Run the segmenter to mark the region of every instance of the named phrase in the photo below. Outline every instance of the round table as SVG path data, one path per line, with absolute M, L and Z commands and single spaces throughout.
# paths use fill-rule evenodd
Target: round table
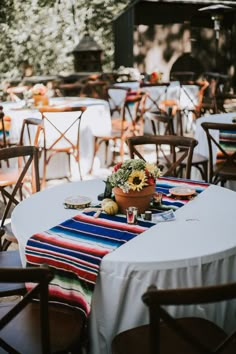
M 169 222 L 157 224 L 117 249 L 103 258 L 92 299 L 92 308 L 90 320 L 91 354 L 111 354 L 110 346 L 113 336 L 122 331 L 137 326 L 148 323 L 148 311 L 140 298 L 150 284 L 154 284 L 159 288 L 173 288 L 199 286 L 236 281 L 236 239 L 235 235 L 236 225 L 235 211 L 236 193 L 222 187 L 211 185 L 198 196 L 176 211 L 176 220 Z M 22 259 L 24 262 L 24 249 L 27 241 L 31 235 L 37 232 L 44 231 L 77 214 L 77 210 L 65 209 L 63 205 L 64 199 L 71 195 L 85 195 L 91 198 L 93 203 L 97 203 L 97 195 L 103 191 L 105 186 L 102 180 L 91 180 L 89 181 L 66 183 L 43 191 L 33 195 L 19 204 L 12 213 L 12 228 L 18 240 Z M 193 307 L 173 309 L 175 316 L 190 315 L 196 315 L 208 318 L 216 322 L 228 331 L 232 329 L 235 322 L 235 303 L 230 302 L 228 306 L 220 305 L 215 309 L 207 305 Z
M 235 112 L 231 112 L 229 113 L 221 113 L 209 115 L 204 116 L 196 120 L 196 123 L 195 138 L 198 142 L 198 144 L 195 148 L 195 152 L 204 156 L 209 157 L 209 152 L 207 139 L 206 134 L 201 125 L 201 124 L 205 122 L 220 123 L 228 123 L 228 124 L 232 123 L 232 119 L 236 119 L 236 114 Z M 236 185 L 235 181 L 227 181 L 225 185 L 226 187 L 235 191 L 236 191 Z M 217 146 L 213 144 L 212 148 L 213 154 L 213 161 L 216 161 L 217 150 Z M 215 141 L 219 141 L 219 131 L 216 130 L 212 132 L 212 136 L 217 140 Z
M 90 171 L 94 149 L 94 136 L 100 136 L 109 135 L 111 131 L 111 120 L 108 102 L 104 100 L 86 97 L 56 97 L 50 99 L 50 105 L 57 105 L 86 106 L 87 108 L 82 118 L 80 130 L 80 163 L 82 174 L 84 175 Z M 9 115 L 11 117 L 10 140 L 11 143 L 15 144 L 19 142 L 20 133 L 23 120 L 26 118 L 43 118 L 37 108 L 24 108 L 25 102 L 23 101 L 19 102 L 6 102 L 0 103 L 3 107 L 5 115 Z M 48 171 L 48 178 L 59 178 L 65 176 L 65 157 L 56 156 L 50 169 L 50 164 Z

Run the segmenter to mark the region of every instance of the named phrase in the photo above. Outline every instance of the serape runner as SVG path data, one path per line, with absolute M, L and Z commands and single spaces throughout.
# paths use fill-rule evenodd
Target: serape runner
M 53 268 L 55 276 L 49 286 L 50 301 L 70 306 L 79 310 L 86 316 L 89 314 L 92 294 L 98 273 L 101 261 L 104 256 L 143 232 L 154 224 L 150 222 L 139 220 L 137 225 L 131 225 L 126 223 L 126 217 L 121 215 L 111 216 L 104 213 L 100 214 L 99 218 L 94 218 L 94 212 L 81 213 L 44 232 L 35 234 L 28 240 L 25 251 L 28 266 L 38 266 L 42 264 L 46 264 Z M 184 179 L 180 185 L 178 179 L 159 178 L 157 185 L 157 191 L 167 194 L 170 188 L 176 186 L 185 184 Z M 163 209 L 171 206 L 175 209 L 185 204 L 190 200 L 177 201 L 172 199 L 167 196 L 163 196 Z M 191 185 L 199 192 L 205 189 L 208 185 L 203 183 L 191 182 L 186 180 L 186 184 Z
M 232 131 L 224 130 L 220 130 L 219 133 L 219 144 L 228 155 L 232 155 L 235 153 L 236 149 L 236 132 Z M 218 163 L 223 161 L 224 159 L 225 161 L 225 156 L 221 150 L 218 150 L 217 153 L 216 162 Z
M 171 188 L 178 187 L 182 187 L 184 186 L 195 189 L 197 194 L 198 194 L 205 190 L 209 185 L 208 183 L 191 180 L 175 178 L 173 177 L 159 177 L 156 184 L 156 191 L 160 193 L 163 193 L 162 202 L 161 206 L 157 208 L 159 209 L 168 210 L 170 209 L 175 210 L 189 202 L 189 198 L 174 199 L 169 195 L 169 191 Z

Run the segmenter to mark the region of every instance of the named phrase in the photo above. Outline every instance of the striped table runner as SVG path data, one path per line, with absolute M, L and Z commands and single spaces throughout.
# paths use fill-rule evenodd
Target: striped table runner
M 121 215 L 111 216 L 101 213 L 99 218 L 94 218 L 94 212 L 81 213 L 70 219 L 44 232 L 35 234 L 28 240 L 25 251 L 28 266 L 38 266 L 42 264 L 47 264 L 54 269 L 55 276 L 49 286 L 50 301 L 79 309 L 86 316 L 89 314 L 92 294 L 98 273 L 101 261 L 104 256 L 143 232 L 154 224 L 150 222 L 139 220 L 138 225 L 130 225 L 126 223 L 126 217 Z M 169 178 L 160 178 L 157 182 L 157 186 L 156 190 L 165 194 L 169 194 L 169 188 L 176 186 L 185 184 L 194 187 L 198 193 L 202 191 L 209 185 L 202 183 Z M 163 202 L 162 206 L 164 210 L 170 208 L 177 209 L 190 200 L 174 200 L 167 196 L 163 196 Z
M 233 131 L 221 130 L 219 132 L 219 144 L 228 155 L 232 155 L 235 153 L 236 149 L 236 132 Z M 217 163 L 220 162 L 222 162 L 222 160 L 225 160 L 225 156 L 222 151 L 218 150 L 216 160 L 217 158 Z

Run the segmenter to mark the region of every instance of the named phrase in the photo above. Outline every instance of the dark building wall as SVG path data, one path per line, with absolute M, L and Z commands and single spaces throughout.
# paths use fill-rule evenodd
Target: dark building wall
M 121 66 L 132 67 L 134 62 L 133 49 L 133 39 L 134 17 L 134 8 L 130 8 L 130 9 L 120 16 L 113 24 L 114 33 L 115 47 L 115 52 L 114 56 L 115 68 L 117 68 Z
M 190 37 L 195 36 L 194 42 L 191 42 L 191 54 L 201 61 L 206 71 L 215 70 L 219 70 L 224 73 L 235 71 L 236 42 L 235 24 L 232 32 L 232 25 L 236 23 L 236 12 L 227 13 L 222 21 L 222 25 L 218 56 L 218 63 L 215 62 L 215 44 L 213 24 L 210 14 L 205 13 L 203 14 L 199 13 L 198 8 L 213 4 L 210 0 L 208 3 L 200 1 L 191 3 L 181 3 L 181 4 L 162 1 L 151 2 L 147 1 L 138 1 L 114 21 L 115 49 L 115 55 L 114 59 L 116 68 L 122 65 L 127 66 L 138 66 L 143 71 L 145 71 L 145 63 L 147 51 L 152 47 L 157 50 L 156 62 L 153 63 L 153 67 L 160 67 L 160 55 L 158 51 L 162 50 L 162 54 L 168 71 L 172 64 L 178 57 L 188 50 L 188 45 L 183 44 L 185 40 L 183 30 L 186 26 L 186 19 L 191 23 L 191 32 Z M 144 31 L 141 36 L 137 33 L 138 29 L 138 25 L 149 25 L 147 33 L 153 33 L 153 44 L 148 37 L 145 44 Z M 163 43 L 163 33 L 165 34 L 167 43 Z M 179 31 L 176 32 L 176 23 L 179 23 Z M 174 29 L 171 29 L 172 24 Z

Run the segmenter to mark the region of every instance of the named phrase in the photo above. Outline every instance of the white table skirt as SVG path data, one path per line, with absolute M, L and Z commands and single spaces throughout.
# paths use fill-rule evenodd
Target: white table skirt
M 82 117 L 80 135 L 80 162 L 82 173 L 82 175 L 87 174 L 91 166 L 94 148 L 94 135 L 98 136 L 109 135 L 111 131 L 111 120 L 109 106 L 107 101 L 98 99 L 74 97 L 59 97 L 50 99 L 50 104 L 56 104 L 61 105 L 61 104 L 82 106 L 86 106 L 87 108 Z M 36 109 L 25 109 L 19 108 L 22 106 L 22 102 L 13 104 L 5 103 L 0 103 L 3 105 L 5 114 L 11 116 L 10 143 L 18 143 L 23 120 L 26 118 L 42 118 L 41 113 Z M 50 164 L 48 170 L 47 178 L 59 178 L 64 176 L 69 172 L 67 163 L 69 162 L 65 154 L 64 156 L 55 155 Z M 67 165 L 67 173 L 65 173 L 66 169 Z
M 90 328 L 91 354 L 111 354 L 111 339 L 119 332 L 148 322 L 148 310 L 141 300 L 141 296 L 150 284 L 155 284 L 159 288 L 169 288 L 199 286 L 236 281 L 236 239 L 235 235 L 236 225 L 235 211 L 236 193 L 227 189 L 212 185 L 198 196 L 176 212 L 176 220 L 156 225 L 104 257 L 102 261 L 92 300 L 92 310 L 90 318 Z M 21 256 L 24 261 L 24 247 L 29 237 L 33 234 L 47 229 L 74 215 L 79 211 L 63 209 L 63 201 L 67 196 L 80 194 L 90 196 L 95 203 L 96 196 L 104 190 L 104 184 L 100 179 L 91 181 L 68 183 L 42 191 L 25 200 L 14 209 L 12 216 L 12 228 L 19 242 Z M 232 329 L 236 320 L 235 301 L 228 305 L 220 304 L 217 308 L 207 305 L 174 309 L 177 316 L 196 314 L 213 320 L 228 331 Z
M 196 120 L 196 123 L 195 138 L 198 142 L 198 144 L 195 148 L 195 153 L 198 153 L 204 156 L 209 157 L 208 143 L 207 141 L 206 134 L 201 125 L 203 122 L 222 123 L 232 123 L 232 119 L 236 117 L 236 112 L 233 112 L 229 113 L 224 113 L 208 115 L 202 117 Z M 236 184 L 234 181 L 230 181 L 226 183 L 226 187 L 236 191 Z M 213 162 L 217 161 L 216 160 L 217 149 L 216 145 L 212 145 L 213 153 Z M 217 131 L 212 131 L 212 134 L 216 140 L 217 141 L 219 141 L 219 132 Z

